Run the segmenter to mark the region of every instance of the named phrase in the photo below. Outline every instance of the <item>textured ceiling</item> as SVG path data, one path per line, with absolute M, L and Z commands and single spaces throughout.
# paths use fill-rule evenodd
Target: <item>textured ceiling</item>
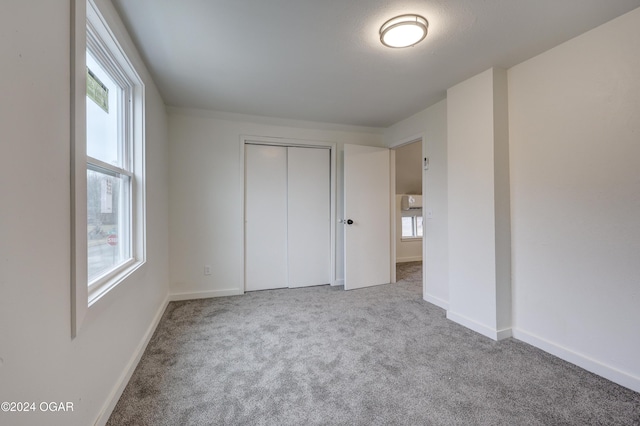
M 387 127 L 443 99 L 448 88 L 493 66 L 508 68 L 639 6 L 640 0 L 453 0 L 401 1 L 375 0 L 113 0 L 145 60 L 167 105 L 293 119 L 376 127 Z M 388 18 L 404 13 L 419 13 L 429 20 L 429 35 L 420 45 L 404 49 L 388 49 L 379 42 L 378 29 Z

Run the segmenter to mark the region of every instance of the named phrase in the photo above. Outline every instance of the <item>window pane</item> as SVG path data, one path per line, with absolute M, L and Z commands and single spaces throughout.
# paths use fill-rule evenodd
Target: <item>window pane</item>
M 421 216 L 416 216 L 416 218 L 417 236 L 422 237 L 423 235 L 423 217 Z
M 88 272 L 89 282 L 110 271 L 126 261 L 131 257 L 130 240 L 130 198 L 129 194 L 130 178 L 125 175 L 120 175 L 88 169 L 87 174 L 88 236 Z
M 402 237 L 413 237 L 413 217 L 402 217 Z
M 87 75 L 88 80 L 86 106 L 87 155 L 109 164 L 124 168 L 120 152 L 120 139 L 118 119 L 119 115 L 119 97 L 121 97 L 122 90 L 87 50 L 86 58 L 88 70 Z

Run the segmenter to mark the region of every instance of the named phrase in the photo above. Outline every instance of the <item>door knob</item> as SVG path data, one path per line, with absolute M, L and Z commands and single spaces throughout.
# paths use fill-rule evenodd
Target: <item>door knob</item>
M 355 222 L 353 220 L 349 219 L 345 222 L 349 225 L 351 225 Z

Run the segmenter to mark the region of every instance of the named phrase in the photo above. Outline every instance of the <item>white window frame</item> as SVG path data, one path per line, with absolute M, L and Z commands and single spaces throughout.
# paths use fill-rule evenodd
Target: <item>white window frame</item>
M 401 234 L 401 241 L 420 240 L 424 237 L 418 234 L 418 217 L 422 218 L 422 214 L 420 213 L 410 215 L 408 214 L 402 214 L 401 222 L 405 217 L 411 218 L 413 235 L 407 236 L 402 235 L 402 225 L 400 230 Z M 424 233 L 424 218 L 423 220 L 423 235 Z
M 144 84 L 100 11 L 93 0 L 72 0 L 71 99 L 72 110 L 71 119 L 71 208 L 72 218 L 71 253 L 72 337 L 76 336 L 88 309 L 145 263 L 146 259 L 144 144 L 145 91 Z M 100 168 L 110 173 L 126 175 L 130 181 L 130 213 L 128 226 L 130 230 L 130 258 L 116 268 L 88 283 L 87 202 L 87 172 L 89 168 Z M 124 90 L 121 105 L 123 128 L 123 161 L 120 168 L 87 156 L 86 139 L 86 58 L 87 48 Z

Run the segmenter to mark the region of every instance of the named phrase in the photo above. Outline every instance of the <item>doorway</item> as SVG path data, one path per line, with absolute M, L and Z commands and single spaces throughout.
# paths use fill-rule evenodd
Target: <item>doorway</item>
M 423 241 L 424 235 L 422 201 L 423 190 L 422 179 L 423 172 L 422 155 L 422 138 L 420 137 L 398 146 L 392 149 L 393 175 L 393 210 L 392 229 L 394 236 L 392 243 L 392 259 L 395 273 L 394 282 L 414 283 L 422 288 L 423 258 Z

